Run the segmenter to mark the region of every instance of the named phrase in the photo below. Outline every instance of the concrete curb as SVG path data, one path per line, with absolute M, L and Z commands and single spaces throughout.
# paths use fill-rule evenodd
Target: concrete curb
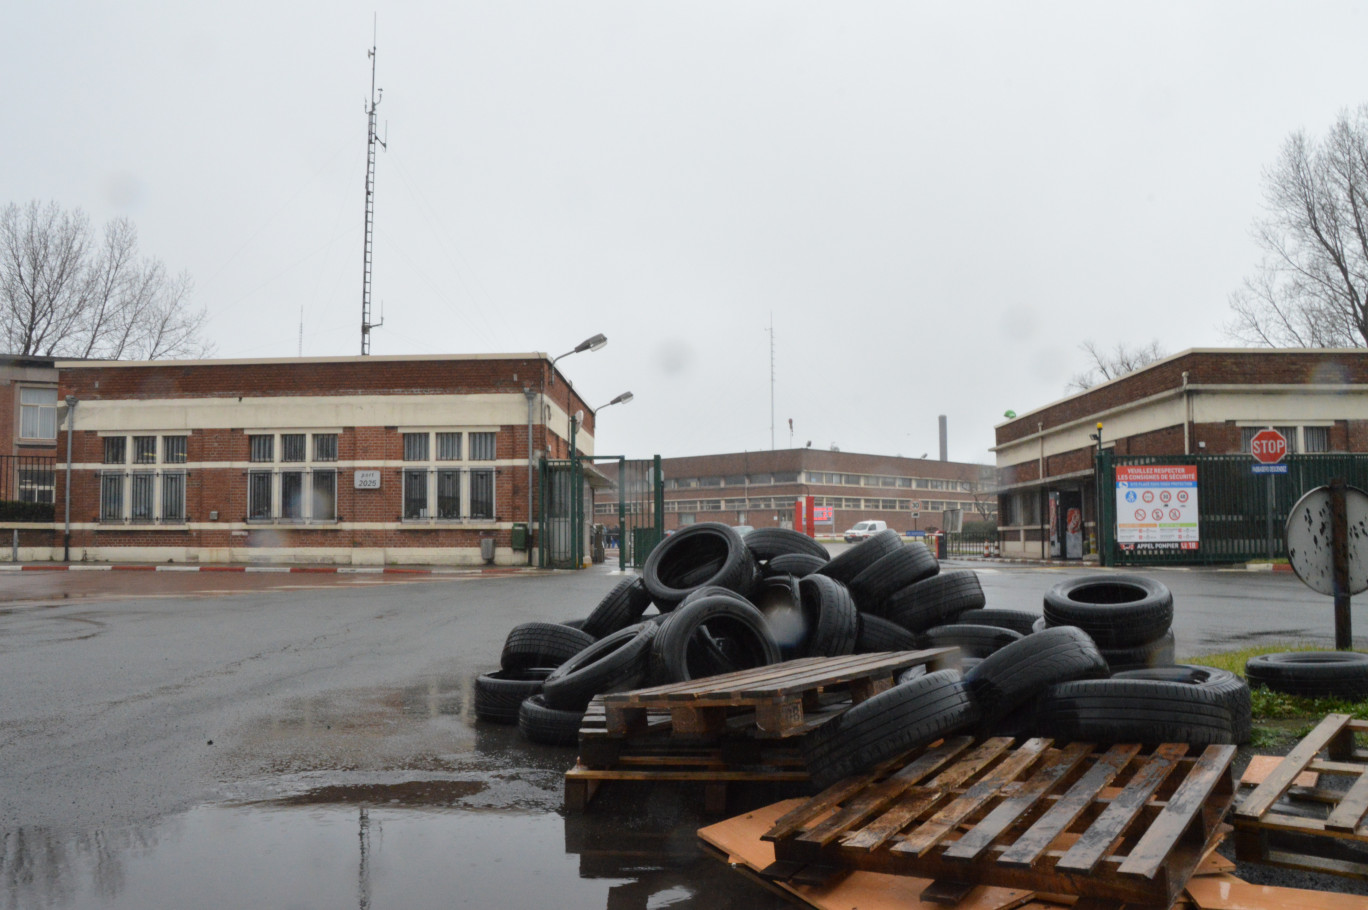
M 326 566 L 193 565 L 181 565 L 111 564 L 105 565 L 32 563 L 28 564 L 0 564 L 0 572 L 54 572 L 69 571 L 102 572 L 215 572 L 238 573 L 313 574 L 433 575 L 478 576 L 492 577 L 541 573 L 547 570 L 524 567 L 435 568 Z

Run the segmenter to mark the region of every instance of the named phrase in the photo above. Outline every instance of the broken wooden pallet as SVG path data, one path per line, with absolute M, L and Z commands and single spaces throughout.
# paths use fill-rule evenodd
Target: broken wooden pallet
M 766 873 L 782 881 L 798 875 L 811 879 L 857 868 L 933 879 L 949 894 L 953 883 L 998 886 L 1168 908 L 1200 861 L 1222 835 L 1221 821 L 1233 800 L 1232 746 L 1211 746 L 1192 758 L 1187 744 L 1164 744 L 1147 753 L 1138 745 L 1116 745 L 1099 752 L 1086 742 L 1055 747 L 1049 739 L 1029 739 L 1014 749 L 1011 737 L 976 740 L 962 735 L 909 754 L 870 773 L 843 780 L 778 820 L 764 836 L 774 844 L 776 862 Z
M 1356 720 L 1345 714 L 1329 714 L 1289 752 L 1252 792 L 1239 801 L 1232 814 L 1238 860 L 1358 878 L 1368 878 L 1368 865 L 1343 848 L 1351 844 L 1368 845 L 1368 750 L 1358 747 L 1356 736 L 1368 734 L 1368 722 Z M 1298 786 L 1298 777 L 1306 773 L 1353 778 L 1347 789 L 1323 786 Z M 1314 815 L 1310 816 L 1289 812 L 1289 798 Z
M 935 670 L 953 663 L 957 652 L 954 648 L 806 658 L 695 680 L 604 696 L 606 733 L 620 737 L 645 730 L 653 712 L 668 713 L 673 735 L 712 736 L 726 731 L 729 718 L 745 713 L 755 736 L 781 738 L 801 735 L 830 717 L 830 701 L 823 698 L 837 692 L 847 696 L 853 705 L 891 687 L 899 673 L 921 664 Z

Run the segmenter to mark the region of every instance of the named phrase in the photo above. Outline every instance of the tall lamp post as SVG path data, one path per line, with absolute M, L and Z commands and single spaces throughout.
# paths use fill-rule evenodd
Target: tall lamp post
M 1101 559 L 1102 543 L 1102 510 L 1103 496 L 1100 457 L 1103 427 L 1103 423 L 1099 421 L 1096 425 L 1096 432 L 1088 436 L 1095 442 L 1096 450 L 1094 465 L 1094 477 L 1096 493 L 1095 508 L 1095 520 L 1096 546 L 1100 563 L 1104 564 Z
M 70 521 L 72 441 L 74 426 L 74 414 L 79 401 L 75 396 L 68 395 L 65 400 L 68 408 L 67 435 L 64 499 L 64 562 L 70 562 Z

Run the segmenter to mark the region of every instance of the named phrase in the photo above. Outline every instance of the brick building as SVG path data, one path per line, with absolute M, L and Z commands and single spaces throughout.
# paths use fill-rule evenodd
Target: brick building
M 536 507 L 534 464 L 542 457 L 567 458 L 572 415 L 581 414 L 575 445 L 583 454 L 593 454 L 595 416 L 542 353 L 496 355 L 351 357 L 181 362 L 60 362 L 60 395 L 76 398 L 71 473 L 71 560 L 205 563 L 275 561 L 368 565 L 395 563 L 479 563 L 481 540 L 493 538 L 497 563 L 527 563 L 531 555 L 512 549 L 514 524 L 529 522 Z M 65 483 L 65 404 L 56 489 L 60 512 Z M 59 526 L 54 556 L 60 559 L 62 530 Z
M 1368 350 L 1248 349 L 1193 349 L 1168 357 L 1145 368 L 1013 418 L 996 426 L 1000 542 L 1004 555 L 1077 557 L 1095 551 L 1097 490 L 1094 478 L 1094 456 L 1099 446 L 1118 455 L 1226 455 L 1250 452 L 1249 439 L 1263 427 L 1274 426 L 1287 438 L 1291 454 L 1368 452 Z M 1068 540 L 1071 509 L 1081 521 L 1077 533 Z
M 54 365 L 54 358 L 28 355 L 0 355 L 0 498 L 28 502 L 52 502 L 53 492 L 50 460 L 56 455 L 58 406 L 58 372 Z
M 790 526 L 797 498 L 812 495 L 816 506 L 832 508 L 832 521 L 817 524 L 817 534 L 838 534 L 860 520 L 883 520 L 898 532 L 947 528 L 949 510 L 961 510 L 963 522 L 994 520 L 998 503 L 992 491 L 992 466 L 803 448 L 668 458 L 662 459 L 666 531 L 703 520 L 758 527 Z M 616 525 L 617 494 L 609 489 L 596 494 L 596 522 Z M 616 475 L 613 464 L 598 466 L 610 478 Z

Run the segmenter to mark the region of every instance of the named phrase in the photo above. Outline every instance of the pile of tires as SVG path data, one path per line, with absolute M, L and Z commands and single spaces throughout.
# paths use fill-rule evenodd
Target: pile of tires
M 1134 575 L 1094 575 L 1069 579 L 1054 585 L 1044 596 L 1043 627 L 1076 626 L 1089 634 L 1101 650 L 1113 673 L 1174 665 L 1175 640 L 1172 628 L 1174 607 L 1171 593 L 1166 586 L 1152 579 Z

